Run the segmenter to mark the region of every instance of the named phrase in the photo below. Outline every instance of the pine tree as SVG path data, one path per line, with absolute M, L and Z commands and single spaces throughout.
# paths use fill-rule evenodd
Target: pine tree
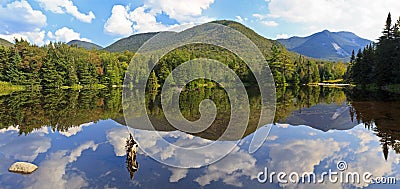
M 6 81 L 8 81 L 13 84 L 20 84 L 20 83 L 22 80 L 22 73 L 18 70 L 18 66 L 22 59 L 21 58 L 16 48 L 13 48 L 10 55 L 10 61 L 7 67 L 5 72 L 6 74 L 5 79 L 6 77 Z
M 53 44 L 50 44 L 49 47 L 47 54 L 45 58 L 44 63 L 40 71 L 41 84 L 43 88 L 59 88 L 62 86 L 63 82 L 63 78 L 59 74 L 56 69 L 56 65 L 57 59 L 55 50 Z

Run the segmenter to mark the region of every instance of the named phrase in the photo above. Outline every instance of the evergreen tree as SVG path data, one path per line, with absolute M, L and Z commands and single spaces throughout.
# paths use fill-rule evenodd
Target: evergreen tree
M 63 82 L 61 75 L 57 72 L 56 65 L 57 59 L 55 49 L 53 45 L 54 44 L 50 44 L 48 48 L 49 48 L 42 67 L 40 71 L 41 84 L 43 88 L 59 88 L 62 86 Z

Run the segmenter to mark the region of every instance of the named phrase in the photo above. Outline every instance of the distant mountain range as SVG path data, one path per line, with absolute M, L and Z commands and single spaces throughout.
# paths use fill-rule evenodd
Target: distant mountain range
M 306 56 L 315 58 L 328 60 L 333 61 L 343 60 L 347 61 L 351 57 L 351 53 L 354 49 L 356 51 L 363 48 L 373 42 L 359 37 L 353 33 L 349 32 L 331 32 L 327 30 L 323 31 L 307 37 L 292 37 L 288 39 L 278 39 L 278 41 L 284 45 L 288 50 L 293 51 Z
M 66 44 L 71 45 L 77 45 L 78 47 L 82 47 L 87 49 L 89 50 L 93 49 L 100 50 L 98 49 L 102 49 L 104 48 L 96 44 L 89 42 L 77 40 L 73 40 L 69 42 Z

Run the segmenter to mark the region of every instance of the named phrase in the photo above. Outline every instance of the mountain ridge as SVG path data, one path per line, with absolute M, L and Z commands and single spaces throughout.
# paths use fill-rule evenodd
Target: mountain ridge
M 66 44 L 71 45 L 77 45 L 78 47 L 82 47 L 88 49 L 86 50 L 90 50 L 94 48 L 94 49 L 98 50 L 103 49 L 103 47 L 94 43 L 80 40 L 72 40 Z
M 333 61 L 338 61 L 342 60 L 347 61 L 350 57 L 353 50 L 357 51 L 359 49 L 363 48 L 372 42 L 372 41 L 362 38 L 351 32 L 346 31 L 332 32 L 328 30 L 323 30 L 323 31 L 315 33 L 309 36 L 304 37 L 300 37 L 296 36 L 286 39 L 278 39 L 278 41 L 284 45 L 288 50 L 292 51 L 311 57 L 315 58 L 328 60 Z
M 13 45 L 13 43 L 12 43 L 7 40 L 0 38 L 0 46 L 4 46 L 9 47 Z
M 127 50 L 129 51 L 136 52 L 142 45 L 143 44 L 152 37 L 161 32 L 147 32 L 149 33 L 144 33 L 136 34 L 120 39 L 106 47 L 103 50 L 111 52 L 122 52 Z

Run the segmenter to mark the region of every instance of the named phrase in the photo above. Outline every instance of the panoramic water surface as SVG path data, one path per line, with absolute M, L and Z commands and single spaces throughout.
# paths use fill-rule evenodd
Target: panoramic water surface
M 155 154 L 165 159 L 173 161 L 178 152 L 172 152 L 153 139 L 150 131 L 144 129 L 139 125 L 127 128 L 123 116 L 121 98 L 121 90 L 30 92 L 14 93 L 0 98 L 0 188 L 197 188 L 392 188 L 398 188 L 400 181 L 395 184 L 372 184 L 363 182 L 343 184 L 330 182 L 327 177 L 322 184 L 304 183 L 278 183 L 276 176 L 272 182 L 259 183 L 258 175 L 267 168 L 268 172 L 302 173 L 313 172 L 319 180 L 321 174 L 330 170 L 341 172 L 336 165 L 340 162 L 346 162 L 347 166 L 343 172 L 371 173 L 374 177 L 400 177 L 400 96 L 382 92 L 369 92 L 344 89 L 312 87 L 314 88 L 285 88 L 277 89 L 277 109 L 273 126 L 267 140 L 257 152 L 252 154 L 248 152 L 250 142 L 254 134 L 258 119 L 251 117 L 244 137 L 222 139 L 216 143 L 239 142 L 232 152 L 216 163 L 196 169 L 181 169 L 169 167 L 154 160 L 142 151 L 151 148 Z M 185 92 L 181 93 L 181 113 L 189 120 L 197 120 L 199 116 L 198 106 L 202 99 L 213 99 L 219 111 L 216 120 L 207 131 L 191 135 L 177 130 L 166 122 L 160 107 L 160 97 L 156 94 L 147 99 L 148 112 L 155 127 L 165 139 L 180 147 L 212 142 L 218 138 L 226 127 L 227 114 L 230 110 L 229 103 L 223 90 L 206 89 Z M 126 142 L 130 132 L 142 140 L 136 159 L 139 169 L 133 173 L 126 161 Z M 30 175 L 24 175 L 8 172 L 9 165 L 17 161 L 26 161 L 38 165 L 39 169 Z M 248 89 L 252 113 L 257 114 L 261 97 L 252 89 Z M 218 148 L 214 149 L 210 154 L 218 154 Z

